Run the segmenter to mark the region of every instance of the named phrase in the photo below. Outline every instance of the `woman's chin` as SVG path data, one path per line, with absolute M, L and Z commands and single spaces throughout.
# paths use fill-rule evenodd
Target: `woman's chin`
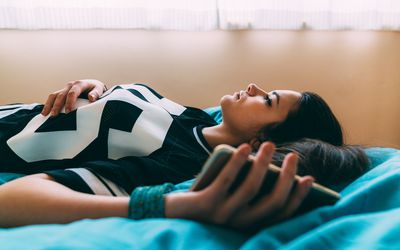
M 235 97 L 232 95 L 226 95 L 222 96 L 220 100 L 220 104 L 221 106 L 228 103 L 233 103 L 235 101 Z
M 221 107 L 227 103 L 228 101 L 229 103 L 229 95 L 225 95 L 221 97 L 220 102 L 221 103 L 219 103 Z

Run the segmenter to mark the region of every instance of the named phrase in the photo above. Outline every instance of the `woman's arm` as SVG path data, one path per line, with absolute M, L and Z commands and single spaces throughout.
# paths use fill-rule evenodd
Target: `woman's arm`
M 297 209 L 306 195 L 312 182 L 312 177 L 302 177 L 293 193 L 291 191 L 296 170 L 297 157 L 293 154 L 288 155 L 285 159 L 279 179 L 272 192 L 257 203 L 250 205 L 249 201 L 258 193 L 267 171 L 267 167 L 271 159 L 274 149 L 273 143 L 265 143 L 261 147 L 256 157 L 254 164 L 242 185 L 232 193 L 227 192 L 248 156 L 251 148 L 247 145 L 242 145 L 234 154 L 223 170 L 211 185 L 201 191 L 182 193 L 172 193 L 165 196 L 165 217 L 188 219 L 224 225 L 242 229 L 250 227 L 261 221 L 271 223 L 291 216 Z M 113 197 L 87 194 L 78 192 L 59 184 L 46 174 L 37 174 L 14 180 L 1 186 L 0 187 L 0 227 L 11 227 L 31 224 L 52 223 L 66 223 L 85 218 L 122 217 L 128 217 L 128 211 L 136 208 L 129 206 L 130 197 Z
M 87 194 L 75 191 L 56 182 L 48 174 L 36 174 L 17 179 L 0 186 L 0 227 L 12 227 L 33 224 L 58 223 L 66 223 L 86 218 L 121 217 L 127 217 L 128 211 L 129 197 L 116 197 L 95 195 Z
M 166 196 L 166 216 L 170 217 L 191 219 L 223 225 L 239 229 L 253 229 L 259 226 L 263 226 L 274 223 L 290 217 L 294 214 L 308 193 L 313 181 L 312 176 L 307 176 L 300 178 L 295 189 L 292 190 L 295 175 L 297 168 L 297 156 L 292 153 L 286 156 L 282 165 L 282 169 L 277 182 L 270 194 L 262 198 L 254 204 L 249 203 L 258 193 L 267 174 L 268 166 L 271 160 L 275 148 L 272 143 L 263 143 L 258 151 L 251 169 L 242 184 L 231 194 L 229 190 L 248 157 L 250 150 L 250 145 L 241 145 L 211 185 L 201 191 L 182 193 L 175 193 Z
M 48 115 L 50 112 L 52 116 L 57 116 L 60 112 L 63 107 L 65 107 L 66 114 L 67 113 L 73 110 L 77 99 L 81 94 L 86 93 L 88 98 L 90 102 L 96 101 L 103 93 L 107 88 L 105 84 L 98 80 L 92 79 L 85 79 L 81 80 L 78 80 L 67 83 L 66 87 L 62 89 L 50 94 L 46 102 L 42 111 L 42 115 Z

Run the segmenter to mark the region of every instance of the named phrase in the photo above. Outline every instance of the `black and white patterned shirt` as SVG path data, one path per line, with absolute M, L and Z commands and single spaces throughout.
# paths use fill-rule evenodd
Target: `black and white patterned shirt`
M 157 185 L 166 182 L 177 183 L 192 178 L 199 172 L 211 149 L 201 133 L 203 127 L 216 125 L 215 121 L 205 112 L 199 109 L 180 105 L 162 96 L 146 85 L 138 84 L 116 86 L 107 91 L 96 102 L 90 103 L 85 99 L 78 99 L 77 109 L 67 114 L 62 112 L 56 117 L 44 116 L 40 114 L 43 104 L 16 104 L 0 106 L 0 172 L 9 172 L 29 174 L 46 173 L 52 176 L 58 182 L 77 191 L 95 194 L 121 196 L 130 194 L 136 186 Z

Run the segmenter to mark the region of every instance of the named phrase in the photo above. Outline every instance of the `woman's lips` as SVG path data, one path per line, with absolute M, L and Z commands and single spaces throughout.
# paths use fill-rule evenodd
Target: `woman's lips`
M 240 93 L 239 92 L 235 92 L 234 95 L 234 96 L 238 101 L 240 98 Z

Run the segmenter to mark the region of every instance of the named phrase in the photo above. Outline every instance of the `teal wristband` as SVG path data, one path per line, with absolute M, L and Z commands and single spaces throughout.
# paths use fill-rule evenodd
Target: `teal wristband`
M 128 217 L 135 220 L 139 219 L 150 218 L 165 218 L 164 194 L 171 192 L 175 189 L 173 184 L 169 183 L 164 183 L 166 184 L 156 186 L 152 186 L 138 187 L 132 192 L 130 197 L 129 206 Z

